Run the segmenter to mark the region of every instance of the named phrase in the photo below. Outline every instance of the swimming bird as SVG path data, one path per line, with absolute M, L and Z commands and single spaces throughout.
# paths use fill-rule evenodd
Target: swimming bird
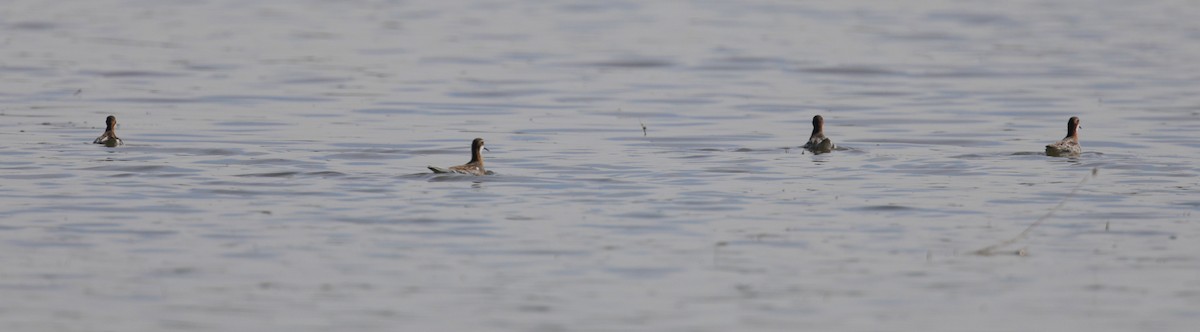
M 488 150 L 484 145 L 486 144 L 482 138 L 475 138 L 472 143 L 472 158 L 468 163 L 461 165 L 447 168 L 443 168 L 432 166 L 427 167 L 435 173 L 454 173 L 476 175 L 485 175 L 489 173 L 485 169 L 481 150 Z
M 827 153 L 832 151 L 835 147 L 831 139 L 824 136 L 823 129 L 823 117 L 820 115 L 815 115 L 812 120 L 813 130 L 808 142 L 802 147 L 816 154 Z
M 109 115 L 106 119 L 106 129 L 104 133 L 93 141 L 94 144 L 103 144 L 109 147 L 114 147 L 123 144 L 122 140 L 115 135 L 115 127 L 117 123 L 115 116 Z
M 1066 137 L 1058 142 L 1052 144 L 1046 145 L 1045 150 L 1046 155 L 1058 157 L 1059 156 L 1078 156 L 1081 152 L 1081 148 L 1078 137 L 1078 133 L 1081 128 L 1079 117 L 1072 117 L 1068 120 L 1067 133 Z

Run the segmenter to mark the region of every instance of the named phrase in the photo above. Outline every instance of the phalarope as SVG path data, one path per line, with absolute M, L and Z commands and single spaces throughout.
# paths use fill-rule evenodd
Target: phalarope
M 1079 143 L 1078 134 L 1081 128 L 1079 117 L 1072 117 L 1068 120 L 1067 135 L 1061 140 L 1052 144 L 1046 145 L 1045 150 L 1046 155 L 1051 156 L 1078 156 L 1081 152 L 1081 147 Z
M 115 116 L 109 115 L 106 119 L 106 129 L 103 134 L 93 141 L 94 144 L 103 144 L 109 147 L 114 147 L 123 144 L 122 140 L 115 135 L 115 129 L 117 122 Z
M 808 142 L 802 147 L 816 154 L 827 153 L 832 151 L 835 147 L 831 139 L 824 136 L 823 129 L 823 117 L 820 115 L 815 115 L 812 120 L 813 130 Z
M 468 163 L 461 165 L 447 168 L 443 168 L 432 166 L 427 167 L 435 173 L 455 173 L 475 175 L 485 175 L 489 172 L 485 170 L 481 150 L 489 150 L 484 146 L 485 142 L 482 138 L 475 138 L 472 143 L 472 158 Z

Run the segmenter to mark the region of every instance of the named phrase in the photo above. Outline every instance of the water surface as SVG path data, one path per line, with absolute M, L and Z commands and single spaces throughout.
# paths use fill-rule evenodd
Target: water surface
M 793 3 L 789 1 L 612 2 L 170 1 L 13 1 L 0 8 L 0 227 L 0 330 L 238 331 L 466 331 L 995 330 L 1184 331 L 1200 323 L 1200 231 L 1193 213 L 1200 210 L 1200 69 L 1200 13 L 1187 1 L 982 2 L 978 1 Z M 465 163 L 474 137 L 487 139 L 489 177 L 429 175 L 425 167 Z M 1082 157 L 1049 158 L 1041 147 L 1062 138 L 1070 115 L 1083 118 Z M 825 116 L 828 135 L 846 150 L 816 156 L 801 150 L 815 113 Z M 118 117 L 125 146 L 113 149 L 91 144 L 109 113 Z M 1065 199 L 1065 203 L 1022 240 L 987 257 L 971 253 L 1019 234 Z

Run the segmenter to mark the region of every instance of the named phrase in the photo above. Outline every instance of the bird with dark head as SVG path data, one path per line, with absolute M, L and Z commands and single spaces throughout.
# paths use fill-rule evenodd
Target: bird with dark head
M 1068 121 L 1067 128 L 1067 135 L 1061 140 L 1052 144 L 1046 145 L 1045 150 L 1046 155 L 1051 156 L 1078 156 L 1081 152 L 1078 135 L 1081 128 L 1081 120 L 1077 117 L 1072 116 Z
M 115 128 L 117 124 L 115 116 L 109 115 L 106 119 L 106 128 L 102 135 L 97 138 L 92 142 L 95 144 L 103 144 L 109 147 L 114 147 L 123 144 L 122 140 L 115 135 Z
M 472 156 L 470 161 L 465 164 L 446 168 L 432 166 L 428 166 L 429 169 L 435 173 L 454 173 L 476 175 L 486 175 L 489 173 L 484 167 L 482 152 L 482 150 L 490 151 L 484 146 L 486 142 L 481 138 L 475 138 L 472 143 Z
M 803 148 L 815 154 L 827 153 L 833 151 L 835 147 L 831 139 L 826 137 L 823 132 L 823 117 L 820 115 L 815 115 L 812 121 L 813 129 L 809 139 Z

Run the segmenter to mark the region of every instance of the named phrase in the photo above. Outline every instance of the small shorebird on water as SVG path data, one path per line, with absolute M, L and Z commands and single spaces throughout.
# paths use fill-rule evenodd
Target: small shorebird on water
M 124 144 L 122 140 L 115 135 L 115 128 L 117 124 L 115 116 L 109 115 L 106 119 L 106 129 L 103 134 L 93 141 L 94 144 L 104 144 L 105 146 L 112 147 Z
M 835 147 L 831 139 L 826 137 L 823 132 L 823 117 L 820 115 L 815 115 L 812 120 L 813 130 L 807 143 L 802 147 L 816 154 L 827 153 L 833 151 Z
M 447 168 L 443 168 L 432 166 L 427 167 L 435 173 L 454 173 L 476 175 L 485 175 L 489 173 L 485 169 L 481 150 L 488 150 L 484 145 L 486 144 L 482 138 L 475 138 L 472 143 L 472 158 L 468 163 Z
M 1046 145 L 1045 150 L 1046 155 L 1058 157 L 1059 156 L 1078 156 L 1081 152 L 1081 147 L 1079 143 L 1078 134 L 1081 128 L 1079 117 L 1072 117 L 1068 120 L 1067 133 L 1065 138 L 1053 144 Z

